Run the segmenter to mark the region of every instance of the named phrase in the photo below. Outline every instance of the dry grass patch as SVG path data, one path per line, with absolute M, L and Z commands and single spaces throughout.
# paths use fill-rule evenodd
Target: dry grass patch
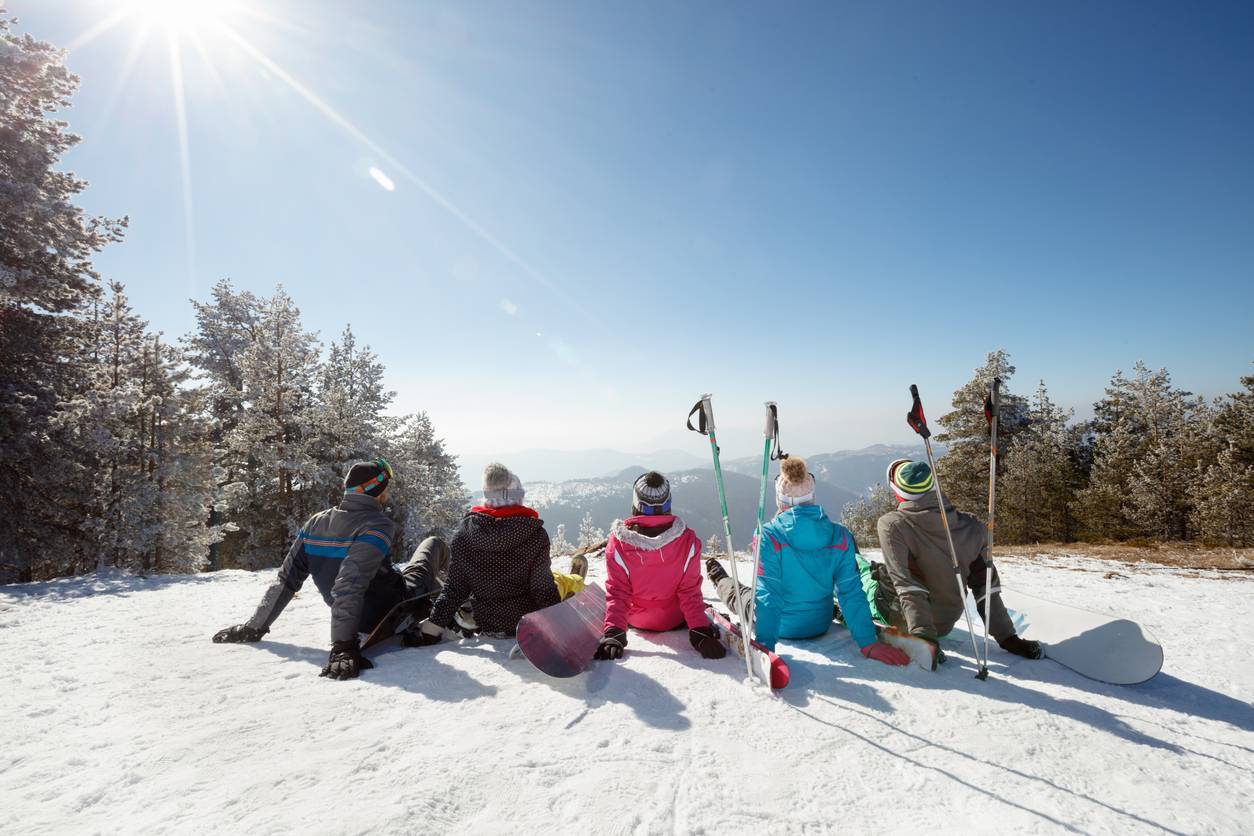
M 1128 564 L 1149 563 L 1178 568 L 1242 572 L 1254 572 L 1254 548 L 1233 548 L 1209 547 L 1191 543 L 1164 543 L 1147 545 L 1078 543 L 1044 543 L 1040 544 L 1012 546 L 995 546 L 994 555 L 1011 555 L 1019 557 L 1059 557 L 1076 555 Z

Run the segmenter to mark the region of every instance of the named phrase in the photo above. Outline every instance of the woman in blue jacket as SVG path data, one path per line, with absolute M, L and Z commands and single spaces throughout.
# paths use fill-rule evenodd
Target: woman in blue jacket
M 815 481 L 801 458 L 785 458 L 775 485 L 778 514 L 762 528 L 759 569 L 755 595 L 755 639 L 773 652 L 778 638 L 795 639 L 815 638 L 824 635 L 833 622 L 833 592 L 862 655 L 887 664 L 904 665 L 910 661 L 904 652 L 878 641 L 855 558 L 857 551 L 852 534 L 842 525 L 832 521 L 815 501 Z M 715 559 L 707 560 L 707 573 L 725 604 L 735 612 L 733 581 Z

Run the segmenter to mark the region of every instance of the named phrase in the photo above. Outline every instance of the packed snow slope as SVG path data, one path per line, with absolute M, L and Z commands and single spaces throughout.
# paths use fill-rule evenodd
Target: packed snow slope
M 338 683 L 317 677 L 327 654 L 329 612 L 312 588 L 304 590 L 260 645 L 213 645 L 210 634 L 249 615 L 273 573 L 227 572 L 190 577 L 99 576 L 0 589 L 0 638 L 8 679 L 0 705 L 0 832 L 25 834 L 58 832 L 149 833 L 540 833 L 1092 832 L 1249 833 L 1254 802 L 1254 580 L 1125 567 L 1073 557 L 1044 565 L 1021 559 L 1002 562 L 1006 582 L 1027 592 L 1084 607 L 1113 610 L 1141 622 L 1163 642 L 1164 671 L 1143 686 L 1124 688 L 1085 680 L 1052 662 L 1019 660 L 994 649 L 989 681 L 978 682 L 961 634 L 946 640 L 951 661 L 935 674 L 862 660 L 839 625 L 821 640 L 781 645 L 792 666 L 793 683 L 777 696 L 745 685 L 740 660 L 702 661 L 681 632 L 631 636 L 627 657 L 570 680 L 550 680 L 521 660 L 507 660 L 510 642 L 486 640 L 419 649 L 385 646 L 360 680 Z

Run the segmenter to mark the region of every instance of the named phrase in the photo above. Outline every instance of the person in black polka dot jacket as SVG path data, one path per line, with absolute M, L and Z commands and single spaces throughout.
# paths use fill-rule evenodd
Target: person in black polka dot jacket
M 474 507 L 463 518 L 450 543 L 451 558 L 446 583 L 427 618 L 410 644 L 433 644 L 448 635 L 458 608 L 473 596 L 474 621 L 484 633 L 514 635 L 522 615 L 555 604 L 583 586 L 581 577 L 554 573 L 550 567 L 550 540 L 536 511 L 521 504 L 526 494 L 518 477 L 501 464 L 493 463 L 484 468 L 484 505 Z

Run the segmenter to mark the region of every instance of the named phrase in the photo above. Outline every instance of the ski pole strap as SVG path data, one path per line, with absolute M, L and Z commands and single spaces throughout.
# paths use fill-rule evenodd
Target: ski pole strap
M 912 397 L 912 406 L 906 417 L 907 422 L 910 427 L 923 438 L 928 439 L 931 434 L 924 414 L 919 395 L 917 385 L 911 384 L 910 389 Z
M 686 425 L 688 430 L 698 432 L 703 435 L 708 435 L 705 410 L 703 408 L 704 399 L 697 401 L 688 415 Z M 692 421 L 694 415 L 698 415 L 698 426 L 694 427 Z

